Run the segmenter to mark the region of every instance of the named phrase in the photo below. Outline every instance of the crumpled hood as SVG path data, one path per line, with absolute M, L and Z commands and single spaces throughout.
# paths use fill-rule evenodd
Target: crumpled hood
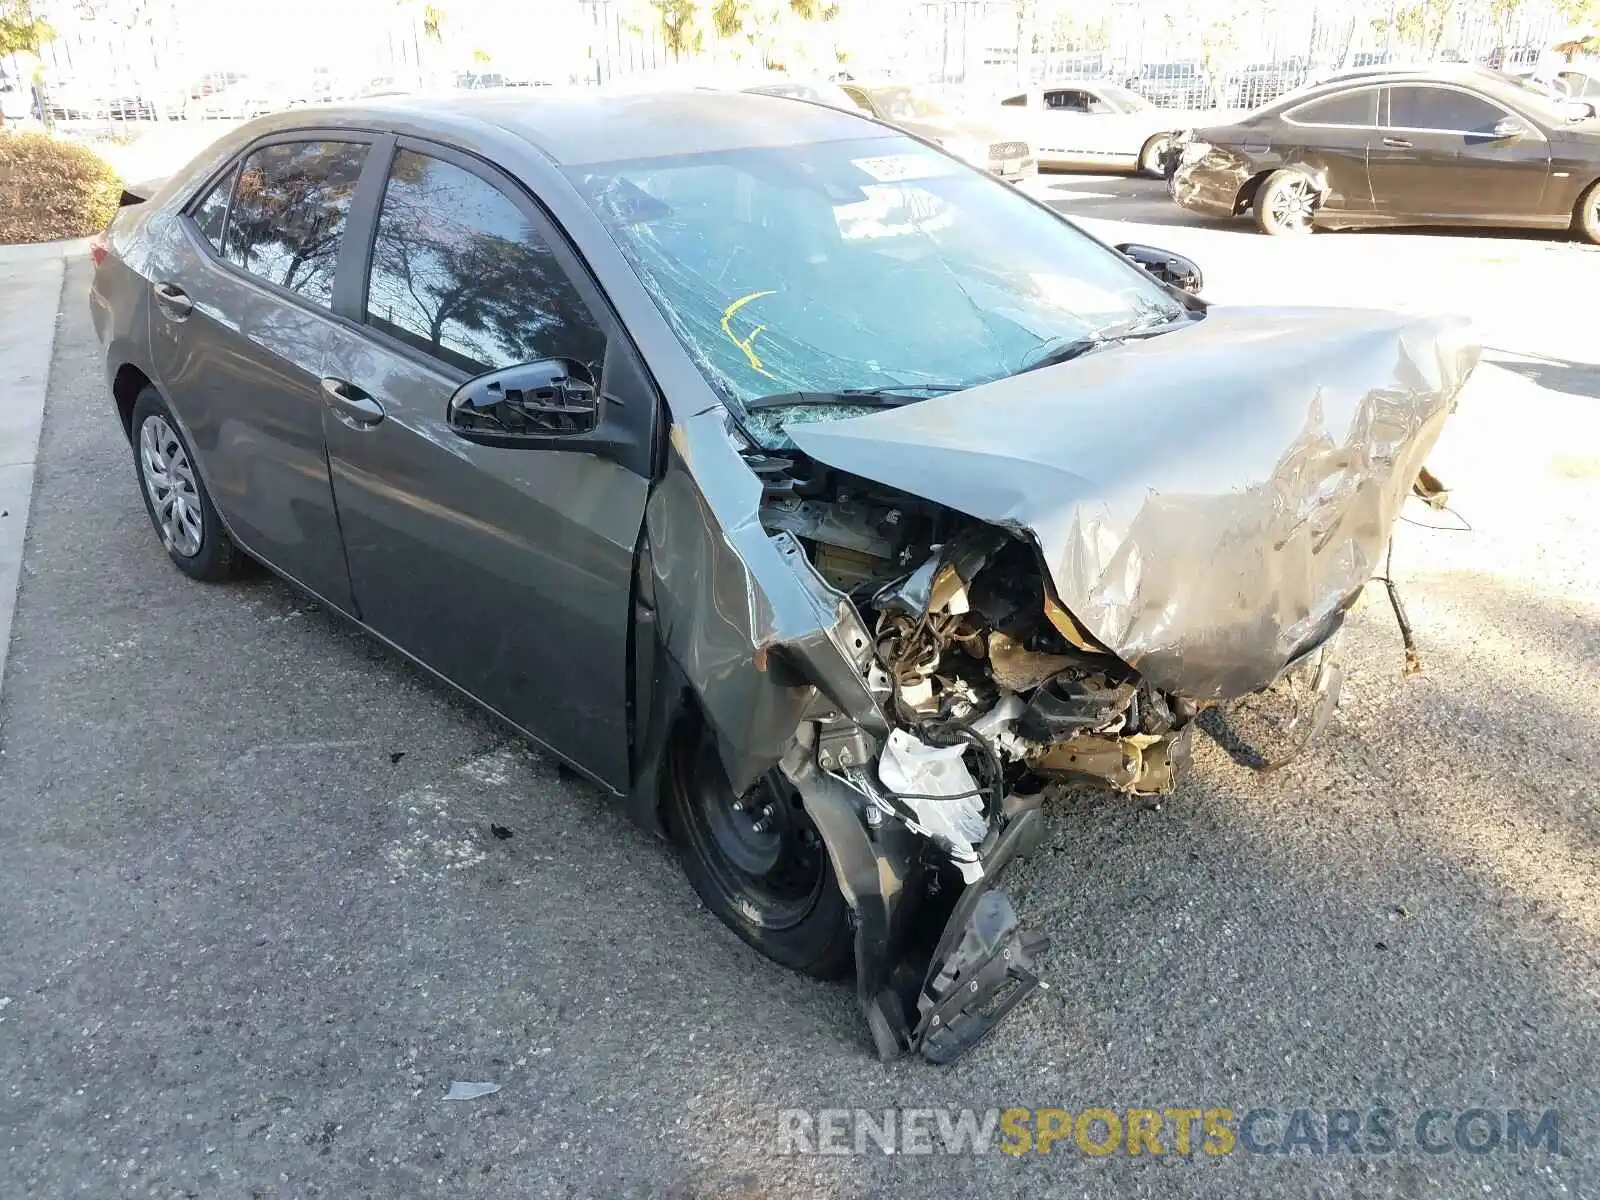
M 1162 689 L 1199 699 L 1230 699 L 1262 688 L 1329 631 L 1376 570 L 1401 506 L 1480 352 L 1464 320 L 1345 309 L 1212 308 L 1204 319 L 1173 333 L 1105 348 L 1071 362 L 896 409 L 832 422 L 790 423 L 784 430 L 799 449 L 818 461 L 1032 537 L 1040 550 L 1060 601 L 1094 637 Z

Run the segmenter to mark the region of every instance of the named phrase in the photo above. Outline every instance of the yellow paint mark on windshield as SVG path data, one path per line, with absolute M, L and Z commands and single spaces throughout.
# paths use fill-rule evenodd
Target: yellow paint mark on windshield
M 734 333 L 730 325 L 732 317 L 745 305 L 760 298 L 776 294 L 776 290 L 764 290 L 750 293 L 735 300 L 725 308 L 720 324 L 723 331 L 728 337 L 745 355 L 751 367 L 768 378 L 776 379 L 776 376 L 764 369 L 763 364 L 753 348 L 756 337 L 765 329 L 765 325 L 757 325 L 743 341 Z

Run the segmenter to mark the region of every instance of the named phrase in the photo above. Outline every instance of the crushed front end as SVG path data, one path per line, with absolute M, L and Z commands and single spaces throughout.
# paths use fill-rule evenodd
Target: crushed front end
M 1044 984 L 1033 961 L 1043 942 L 1025 933 L 998 882 L 1009 863 L 1039 842 L 1042 799 L 1052 782 L 1081 778 L 1132 796 L 1170 793 L 1184 777 L 1198 715 L 1304 674 L 1315 700 L 1309 731 L 1321 729 L 1338 688 L 1337 632 L 1380 560 L 1392 527 L 1478 353 L 1456 324 L 1370 314 L 1214 310 L 1196 329 L 891 411 L 788 423 L 788 448 L 755 447 L 715 411 L 681 424 L 648 517 L 653 599 L 663 646 L 696 692 L 735 790 L 776 767 L 804 801 L 853 916 L 857 996 L 879 1053 L 950 1062 Z

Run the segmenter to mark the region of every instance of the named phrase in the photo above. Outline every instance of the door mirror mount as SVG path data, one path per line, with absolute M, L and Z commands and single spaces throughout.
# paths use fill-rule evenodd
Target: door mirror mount
M 515 365 L 474 377 L 462 385 L 450 398 L 447 415 L 449 427 L 460 437 L 479 444 L 507 447 L 552 447 L 565 439 L 582 439 L 595 431 L 600 423 L 601 400 L 593 375 L 585 365 L 572 359 L 552 358 Z
M 1204 286 L 1203 274 L 1196 263 L 1182 255 L 1143 244 L 1125 243 L 1116 246 L 1117 251 L 1145 270 L 1161 282 L 1189 294 L 1198 295 Z

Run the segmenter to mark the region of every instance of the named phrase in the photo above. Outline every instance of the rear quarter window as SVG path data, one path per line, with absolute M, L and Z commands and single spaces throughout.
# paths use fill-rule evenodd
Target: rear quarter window
M 237 171 L 237 163 L 191 208 L 190 217 L 199 232 L 211 245 L 214 251 L 221 252 L 224 225 Z

